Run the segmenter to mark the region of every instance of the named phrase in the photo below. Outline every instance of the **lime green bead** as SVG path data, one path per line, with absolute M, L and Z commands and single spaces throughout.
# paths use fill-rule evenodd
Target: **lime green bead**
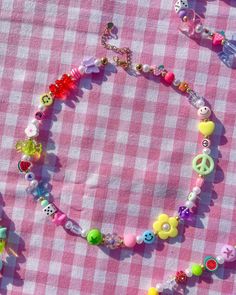
M 49 203 L 47 200 L 42 200 L 41 203 L 41 205 L 43 208 L 47 206 Z
M 191 270 L 193 275 L 197 276 L 201 276 L 203 271 L 202 266 L 198 264 L 194 264 L 193 266 L 192 264 Z
M 88 232 L 87 236 L 87 240 L 89 244 L 93 245 L 97 245 L 101 244 L 101 243 L 103 239 L 102 233 L 101 233 L 99 229 L 92 229 Z
M 199 154 L 193 159 L 192 164 L 193 169 L 200 175 L 204 175 L 204 176 L 209 174 L 213 171 L 214 167 L 214 162 L 212 158 L 209 155 L 205 154 Z

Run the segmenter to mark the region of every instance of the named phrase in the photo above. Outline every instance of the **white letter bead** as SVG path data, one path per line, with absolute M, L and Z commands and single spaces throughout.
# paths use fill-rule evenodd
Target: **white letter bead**
M 43 211 L 47 214 L 45 215 L 50 216 L 57 212 L 57 210 L 55 206 L 53 206 L 55 205 L 51 203 L 44 208 L 43 207 Z

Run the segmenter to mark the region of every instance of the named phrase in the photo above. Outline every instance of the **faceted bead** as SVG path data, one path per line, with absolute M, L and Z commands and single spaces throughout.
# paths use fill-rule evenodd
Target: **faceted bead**
M 181 82 L 179 86 L 180 87 L 178 87 L 181 92 L 186 92 L 186 91 L 188 88 L 188 83 L 184 82 Z
M 223 51 L 218 54 L 223 63 L 225 63 L 228 67 L 233 68 L 235 68 L 236 66 L 236 48 L 235 41 L 225 41 L 223 47 Z
M 71 71 L 71 75 L 76 81 L 81 80 L 79 79 L 83 76 L 82 75 L 79 70 L 78 68 L 73 68 Z
M 186 283 L 187 279 L 187 276 L 185 272 L 183 271 L 178 271 L 176 274 L 175 281 L 180 284 L 182 284 Z
M 194 106 L 195 108 L 199 108 L 199 105 L 203 104 L 204 106 L 204 98 L 199 96 L 195 91 L 191 90 L 190 89 L 188 99 L 190 104 Z
M 180 208 L 179 206 L 178 214 L 181 219 L 188 219 L 190 215 L 190 211 L 189 208 L 188 208 L 185 206 L 181 206 Z
M 122 239 L 118 234 L 114 233 L 113 234 L 107 233 L 109 234 L 104 235 L 104 244 L 107 248 L 111 249 L 115 249 L 121 247 L 122 243 L 123 243 Z

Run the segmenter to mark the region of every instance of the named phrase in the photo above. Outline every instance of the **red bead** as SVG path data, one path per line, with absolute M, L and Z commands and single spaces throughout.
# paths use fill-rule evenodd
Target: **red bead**
M 175 78 L 175 77 L 174 73 L 170 72 L 167 72 L 165 76 L 164 75 L 164 80 L 170 85 L 171 85 Z
M 180 284 L 182 284 L 186 283 L 187 280 L 187 276 L 184 271 L 178 271 L 176 274 L 175 281 Z
M 53 84 L 52 83 L 49 87 L 49 90 L 54 94 L 57 90 L 57 86 Z

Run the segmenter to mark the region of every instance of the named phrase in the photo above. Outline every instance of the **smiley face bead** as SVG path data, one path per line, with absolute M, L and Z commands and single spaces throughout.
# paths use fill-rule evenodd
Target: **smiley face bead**
M 41 95 L 40 100 L 41 104 L 42 104 L 47 107 L 52 105 L 53 103 L 53 97 L 48 93 L 44 93 L 46 94 Z
M 204 106 L 200 108 L 199 108 L 197 113 L 199 118 L 202 120 L 207 119 L 210 117 L 211 113 L 211 111 L 209 107 L 205 106 Z
M 143 234 L 142 236 L 143 240 L 144 243 L 149 244 L 153 243 L 155 240 L 155 236 L 153 232 L 149 230 L 146 230 Z

